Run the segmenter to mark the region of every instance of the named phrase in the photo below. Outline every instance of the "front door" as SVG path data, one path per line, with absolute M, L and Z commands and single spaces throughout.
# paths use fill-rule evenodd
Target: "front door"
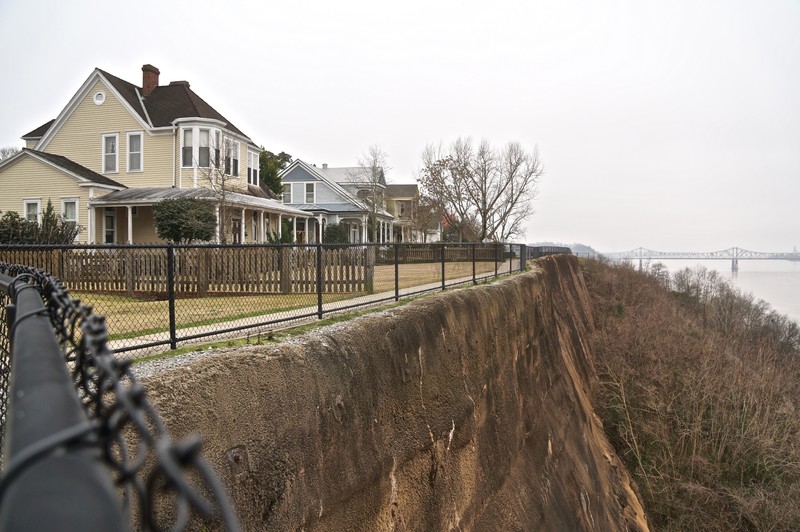
M 232 219 L 232 235 L 234 244 L 241 244 L 241 233 L 242 221 L 239 219 Z

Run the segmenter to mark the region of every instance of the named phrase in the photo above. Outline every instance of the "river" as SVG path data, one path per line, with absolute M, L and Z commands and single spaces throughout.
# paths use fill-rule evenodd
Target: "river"
M 731 260 L 688 261 L 682 260 L 667 260 L 661 261 L 667 268 L 671 274 L 684 268 L 700 265 L 710 270 L 716 270 L 726 279 L 742 291 L 767 302 L 775 311 L 788 316 L 800 324 L 800 261 L 766 260 L 745 260 L 739 259 L 739 272 L 731 272 Z

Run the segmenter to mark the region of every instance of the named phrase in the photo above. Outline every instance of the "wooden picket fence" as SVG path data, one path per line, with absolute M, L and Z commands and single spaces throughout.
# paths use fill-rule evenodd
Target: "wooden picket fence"
M 213 295 L 239 293 L 266 294 L 317 293 L 318 263 L 322 268 L 322 288 L 325 293 L 371 292 L 374 273 L 375 247 L 322 248 L 322 256 L 318 260 L 316 247 L 265 246 L 222 247 L 174 247 L 173 279 L 175 294 Z M 70 291 L 91 291 L 135 293 L 166 293 L 168 289 L 168 247 L 158 247 L 60 248 L 39 249 L 19 248 L 0 248 L 0 262 L 23 264 L 47 270 L 60 279 Z

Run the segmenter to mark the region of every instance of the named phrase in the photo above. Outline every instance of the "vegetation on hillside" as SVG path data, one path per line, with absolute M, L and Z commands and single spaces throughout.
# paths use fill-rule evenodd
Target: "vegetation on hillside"
M 597 401 L 608 435 L 637 481 L 652 528 L 656 530 L 800 530 L 800 403 L 800 329 L 796 323 L 770 309 L 768 305 L 734 289 L 714 272 L 703 269 L 682 270 L 671 276 L 658 264 L 645 275 L 628 266 L 613 266 L 596 261 L 584 261 L 596 325 L 594 343 L 599 382 Z

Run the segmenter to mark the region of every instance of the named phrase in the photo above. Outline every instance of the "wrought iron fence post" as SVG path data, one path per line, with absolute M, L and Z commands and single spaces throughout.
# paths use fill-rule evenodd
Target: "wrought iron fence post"
M 318 242 L 317 247 L 317 293 L 318 319 L 323 319 L 323 282 L 322 259 L 322 244 Z
M 177 347 L 176 330 L 175 293 L 174 288 L 174 266 L 175 258 L 173 245 L 169 244 L 167 248 L 167 287 L 168 295 L 169 317 L 170 348 L 174 351 Z
M 509 274 L 513 273 L 513 245 L 509 243 L 508 246 L 509 271 Z
M 394 277 L 395 301 L 399 301 L 399 248 L 399 244 L 395 242 L 394 247 Z
M 498 244 L 494 244 L 494 259 L 495 273 L 495 277 L 498 277 L 499 274 L 498 269 Z

